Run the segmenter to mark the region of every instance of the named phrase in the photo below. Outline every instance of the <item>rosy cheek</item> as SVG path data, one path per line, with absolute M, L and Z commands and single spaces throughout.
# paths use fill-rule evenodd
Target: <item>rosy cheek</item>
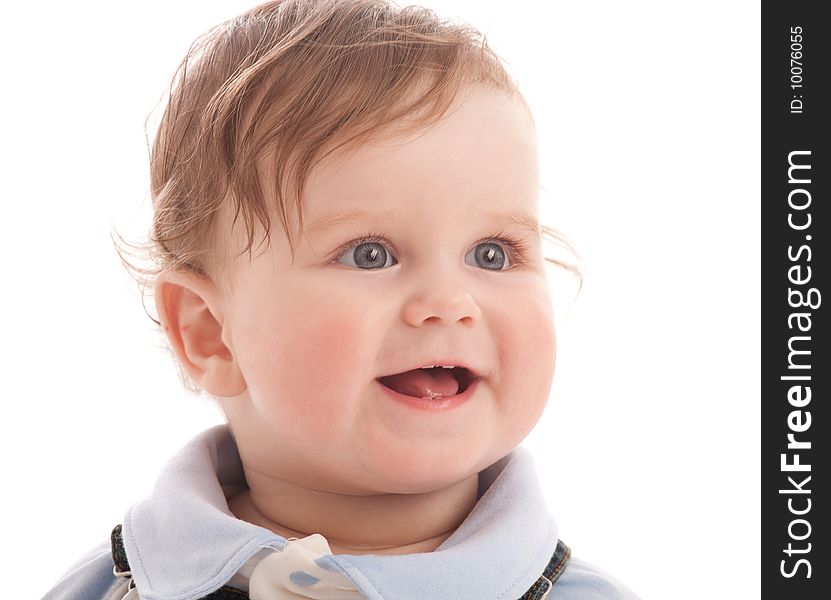
M 290 328 L 281 328 L 285 337 L 270 354 L 279 365 L 270 371 L 276 375 L 268 385 L 273 388 L 294 389 L 302 388 L 311 405 L 322 401 L 335 402 L 337 398 L 347 396 L 357 382 L 356 378 L 371 370 L 374 359 L 374 344 L 366 332 L 366 327 L 357 320 L 337 312 L 327 313 L 322 306 L 309 313 L 308 318 L 296 318 Z
M 551 313 L 543 307 L 539 307 L 537 311 L 528 311 L 532 318 L 529 322 L 526 330 L 528 334 L 526 338 L 527 352 L 530 356 L 536 357 L 536 361 L 549 362 L 553 363 L 556 353 L 556 337 L 553 320 Z
M 515 334 L 524 340 L 523 345 L 527 347 L 528 354 L 532 354 L 539 350 L 544 350 L 553 346 L 554 332 L 553 306 L 546 288 L 541 285 L 533 285 L 516 291 L 512 295 L 512 303 L 504 302 L 507 312 L 503 313 L 506 323 L 511 323 Z
M 554 366 L 556 355 L 556 338 L 552 314 L 549 301 L 542 297 L 537 300 L 530 296 L 528 301 L 515 307 L 512 312 L 513 317 L 506 320 L 503 335 L 509 342 L 501 353 L 501 357 L 504 367 L 503 380 L 512 389 L 522 392 L 526 397 L 535 397 L 544 402 L 554 374 Z
M 362 343 L 365 343 L 365 324 L 351 314 L 341 314 L 337 313 L 331 314 L 322 314 L 314 325 L 314 336 L 322 346 L 322 350 L 340 362 L 340 359 L 349 362 L 351 356 L 360 351 Z

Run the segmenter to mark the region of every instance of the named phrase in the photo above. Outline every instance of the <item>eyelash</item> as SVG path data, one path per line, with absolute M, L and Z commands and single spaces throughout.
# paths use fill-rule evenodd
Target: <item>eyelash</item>
M 528 248 L 526 244 L 508 234 L 499 232 L 490 236 L 477 241 L 474 246 L 487 242 L 499 242 L 508 247 L 511 266 L 507 269 L 503 269 L 502 272 L 524 267 L 528 265 Z M 340 259 L 350 250 L 359 245 L 366 243 L 380 243 L 389 249 L 385 239 L 382 235 L 370 232 L 366 235 L 349 242 L 336 251 L 333 261 Z

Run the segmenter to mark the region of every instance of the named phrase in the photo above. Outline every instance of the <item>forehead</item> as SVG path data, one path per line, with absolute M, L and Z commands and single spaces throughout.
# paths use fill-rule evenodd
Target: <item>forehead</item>
M 364 145 L 333 153 L 312 170 L 304 191 L 303 204 L 305 231 L 309 233 L 362 217 L 387 222 L 392 218 L 434 216 L 439 209 L 445 214 L 477 212 L 481 214 L 527 216 L 536 212 L 539 183 L 536 135 L 532 119 L 524 102 L 519 98 L 498 90 L 478 88 L 455 102 L 441 121 L 411 133 L 402 134 L 393 129 L 381 132 Z

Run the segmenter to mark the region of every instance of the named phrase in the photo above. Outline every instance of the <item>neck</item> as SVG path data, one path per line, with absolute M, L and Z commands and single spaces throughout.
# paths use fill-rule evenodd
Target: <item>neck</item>
M 246 470 L 246 477 L 249 487 L 229 500 L 229 508 L 237 518 L 265 528 L 286 538 L 302 538 L 315 533 L 323 535 L 328 541 L 333 554 L 406 554 L 433 551 L 450 536 L 464 520 L 476 504 L 478 487 L 478 474 L 441 490 L 423 494 L 344 495 L 305 488 L 288 481 L 271 478 Z

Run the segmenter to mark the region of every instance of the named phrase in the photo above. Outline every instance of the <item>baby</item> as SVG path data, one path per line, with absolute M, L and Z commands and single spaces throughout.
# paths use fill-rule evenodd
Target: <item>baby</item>
M 149 274 L 161 327 L 188 382 L 216 399 L 228 423 L 202 432 L 169 461 L 151 494 L 131 507 L 106 541 L 68 570 L 46 599 L 282 599 L 475 600 L 637 598 L 603 571 L 572 557 L 547 510 L 528 451 L 519 446 L 544 412 L 555 366 L 555 332 L 541 239 L 557 234 L 538 223 L 539 172 L 534 121 L 521 93 L 478 32 L 418 7 L 400 8 L 384 0 L 284 0 L 268 2 L 211 30 L 194 45 L 177 72 L 150 158 L 154 217 L 149 246 L 158 268 Z

